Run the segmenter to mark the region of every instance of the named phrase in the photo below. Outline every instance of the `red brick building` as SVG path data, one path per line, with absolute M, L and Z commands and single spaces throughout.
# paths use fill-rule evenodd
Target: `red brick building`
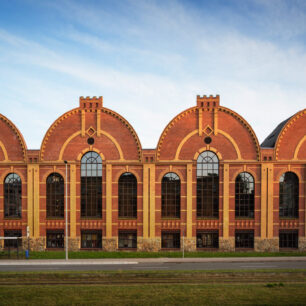
M 79 107 L 65 113 L 52 124 L 42 142 L 40 150 L 28 150 L 22 134 L 10 120 L 0 115 L 0 236 L 22 236 L 24 242 L 29 242 L 31 249 L 41 250 L 63 248 L 65 229 L 64 209 L 67 191 L 69 249 L 100 249 L 107 250 L 128 249 L 154 251 L 162 249 L 179 249 L 183 247 L 187 250 L 199 250 L 214 249 L 219 250 L 254 249 L 258 251 L 274 251 L 287 248 L 305 250 L 306 160 L 306 109 L 302 110 L 280 124 L 260 146 L 252 128 L 238 113 L 219 105 L 219 96 L 197 96 L 197 105 L 180 113 L 167 125 L 159 139 L 156 149 L 143 149 L 135 130 L 121 115 L 104 107 L 102 97 L 81 98 Z M 30 230 L 27 239 L 27 226 Z

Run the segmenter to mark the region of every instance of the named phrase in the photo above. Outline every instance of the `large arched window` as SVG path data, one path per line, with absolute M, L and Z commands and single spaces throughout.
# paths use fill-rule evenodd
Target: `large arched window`
M 167 173 L 162 179 L 162 193 L 161 197 L 162 203 L 161 205 L 162 215 L 163 218 L 180 218 L 180 179 L 178 175 L 174 173 Z
M 83 156 L 81 160 L 81 217 L 87 217 L 91 218 L 98 217 L 98 218 L 102 217 L 102 160 L 99 154 L 95 152 L 90 151 Z
M 11 173 L 6 176 L 4 183 L 4 216 L 10 218 L 21 218 L 22 200 L 22 184 L 21 179 L 19 175 L 15 173 Z
M 247 172 L 243 172 L 237 175 L 235 182 L 235 216 L 238 217 L 245 217 L 254 218 L 254 179 L 252 175 Z
M 217 155 L 210 151 L 203 151 L 199 156 L 197 160 L 197 217 L 210 217 L 217 218 L 219 214 L 219 161 Z
M 55 217 L 56 218 L 63 218 L 64 216 L 64 180 L 62 176 L 57 173 L 53 173 L 48 176 L 48 177 L 46 181 L 46 199 L 47 217 L 51 218 Z
M 135 176 L 131 173 L 127 172 L 121 175 L 119 179 L 118 186 L 118 199 L 119 217 L 126 218 L 136 218 L 137 216 L 137 180 Z
M 299 180 L 296 174 L 292 172 L 286 172 L 280 177 L 279 188 L 279 216 L 282 217 L 297 218 L 299 213 Z

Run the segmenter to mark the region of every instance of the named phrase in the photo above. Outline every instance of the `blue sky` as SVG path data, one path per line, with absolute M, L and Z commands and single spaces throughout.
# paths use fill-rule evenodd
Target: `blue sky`
M 104 106 L 119 112 L 133 125 L 144 148 L 155 148 L 161 133 L 169 121 L 179 112 L 196 104 L 196 94 L 220 94 L 221 104 L 241 114 L 252 126 L 261 143 L 277 124 L 305 107 L 306 97 L 306 0 L 260 0 L 170 1 L 124 0 L 120 1 L 24 0 L 0 0 L 0 112 L 14 122 L 23 134 L 29 149 L 38 149 L 45 133 L 54 120 L 63 113 L 78 106 L 79 96 L 104 96 Z

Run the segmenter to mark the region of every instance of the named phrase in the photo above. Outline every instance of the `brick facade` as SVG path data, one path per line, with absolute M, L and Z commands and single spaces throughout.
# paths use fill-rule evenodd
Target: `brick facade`
M 259 251 L 275 251 L 279 249 L 279 230 L 294 230 L 298 231 L 299 249 L 305 249 L 306 163 L 306 109 L 302 110 L 290 118 L 280 132 L 274 147 L 270 148 L 261 147 L 251 126 L 236 112 L 219 105 L 219 96 L 202 97 L 198 96 L 196 106 L 181 112 L 166 126 L 155 149 L 143 149 L 134 129 L 123 117 L 111 110 L 104 107 L 102 97 L 80 98 L 80 106 L 64 114 L 53 123 L 44 137 L 40 150 L 28 150 L 22 135 L 12 122 L 0 114 L 0 236 L 4 236 L 4 230 L 21 230 L 25 242 L 28 225 L 30 233 L 30 245 L 32 249 L 46 249 L 46 231 L 65 230 L 65 218 L 46 218 L 46 179 L 51 173 L 58 172 L 67 184 L 70 248 L 74 250 L 81 248 L 81 230 L 102 230 L 102 248 L 109 251 L 118 249 L 118 231 L 137 231 L 137 250 L 160 251 L 162 232 L 180 232 L 180 249 L 184 242 L 185 250 L 196 250 L 197 233 L 203 231 L 214 231 L 218 233 L 220 250 L 235 250 L 235 232 L 251 231 L 254 235 L 254 250 Z M 197 218 L 197 158 L 204 151 L 215 152 L 219 160 L 219 218 Z M 102 157 L 102 218 L 81 218 L 81 183 L 80 160 L 87 151 L 97 152 Z M 299 180 L 299 214 L 297 218 L 279 218 L 279 181 L 282 174 L 287 171 L 294 172 Z M 255 189 L 254 202 L 254 218 L 235 218 L 235 179 L 240 172 L 248 172 L 253 176 Z M 118 179 L 124 172 L 131 172 L 137 178 L 137 218 L 118 218 Z M 180 218 L 161 218 L 161 182 L 164 175 L 172 171 L 180 177 Z M 4 214 L 4 180 L 9 173 L 17 173 L 22 181 L 22 218 L 7 218 Z M 89 144 L 88 138 L 94 138 L 94 144 Z M 210 137 L 210 144 L 205 143 L 206 137 Z M 67 161 L 67 177 L 65 161 Z

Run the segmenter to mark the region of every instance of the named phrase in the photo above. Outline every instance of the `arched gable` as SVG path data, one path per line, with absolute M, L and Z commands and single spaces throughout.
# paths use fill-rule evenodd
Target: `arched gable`
M 15 125 L 7 118 L 0 113 L 0 161 L 6 162 L 11 161 L 26 161 L 26 157 L 27 147 L 24 139 L 21 133 Z
M 283 127 L 278 136 L 277 140 L 275 144 L 275 156 L 276 160 L 306 160 L 306 108 L 297 113 L 289 119 Z
M 159 140 L 157 148 L 157 156 L 158 160 L 192 160 L 195 153 L 201 148 L 205 147 L 208 151 L 210 146 L 218 150 L 225 160 L 259 160 L 260 152 L 260 147 L 256 135 L 246 120 L 236 113 L 227 108 L 219 106 L 219 96 L 215 97 L 197 97 L 197 106 L 187 109 L 176 116 L 165 128 Z M 204 143 L 207 137 L 211 138 L 211 143 Z
M 80 97 L 80 107 L 67 112 L 60 117 L 51 125 L 44 138 L 41 146 L 40 159 L 46 161 L 51 161 L 76 160 L 80 152 L 88 150 L 97 150 L 103 154 L 107 160 L 140 160 L 141 156 L 141 145 L 138 137 L 135 131 L 128 121 L 115 112 L 102 106 L 102 97 L 85 98 Z M 89 138 L 94 138 L 94 143 L 89 142 Z

